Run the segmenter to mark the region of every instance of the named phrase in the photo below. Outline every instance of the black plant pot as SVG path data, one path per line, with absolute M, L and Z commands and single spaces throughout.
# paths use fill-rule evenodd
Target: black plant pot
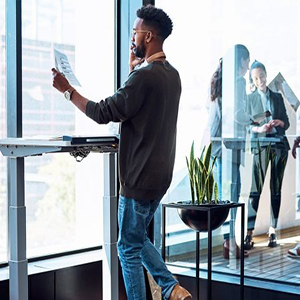
M 204 232 L 208 231 L 208 211 L 210 211 L 211 217 L 211 230 L 217 229 L 219 227 L 224 223 L 228 216 L 231 205 L 231 203 L 206 204 L 197 205 L 187 201 L 185 202 L 178 202 L 178 204 L 186 206 L 188 208 L 178 208 L 177 210 L 180 217 L 185 224 L 189 227 L 195 230 L 200 232 Z

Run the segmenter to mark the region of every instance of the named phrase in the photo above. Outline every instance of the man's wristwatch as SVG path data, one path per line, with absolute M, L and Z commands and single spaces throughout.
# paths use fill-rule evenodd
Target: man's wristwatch
M 71 101 L 71 98 L 72 94 L 75 90 L 76 89 L 72 87 L 72 88 L 67 89 L 64 93 L 64 97 L 69 101 Z

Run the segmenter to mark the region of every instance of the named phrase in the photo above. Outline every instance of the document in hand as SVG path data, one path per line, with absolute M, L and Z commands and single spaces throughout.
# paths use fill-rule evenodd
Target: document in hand
M 55 64 L 57 71 L 63 73 L 64 75 L 71 85 L 80 86 L 81 86 L 78 80 L 73 72 L 70 64 L 67 55 L 61 52 L 54 48 L 54 52 Z
M 290 87 L 287 83 L 285 79 L 281 73 L 279 72 L 271 82 L 268 86 L 270 89 L 276 92 L 280 92 L 284 95 L 283 96 L 291 106 L 294 110 L 296 112 L 300 104 L 300 102 L 299 100 Z
M 261 113 L 257 114 L 252 117 L 252 120 L 257 123 L 260 123 L 265 120 L 269 117 L 271 116 L 271 115 L 270 111 L 268 111 Z

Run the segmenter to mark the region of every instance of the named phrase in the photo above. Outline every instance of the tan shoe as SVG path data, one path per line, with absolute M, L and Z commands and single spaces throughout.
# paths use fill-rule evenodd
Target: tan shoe
M 171 294 L 169 298 L 169 300 L 191 300 L 192 298 L 191 294 L 185 289 L 178 284 L 173 288 L 173 289 Z

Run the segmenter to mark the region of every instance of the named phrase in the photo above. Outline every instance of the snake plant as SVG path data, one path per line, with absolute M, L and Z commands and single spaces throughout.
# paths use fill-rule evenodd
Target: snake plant
M 192 201 L 193 204 L 200 204 L 207 203 L 211 204 L 214 196 L 214 202 L 217 203 L 218 201 L 217 197 L 218 193 L 218 187 L 213 177 L 213 170 L 216 159 L 216 156 L 211 161 L 212 143 L 207 147 L 203 147 L 200 158 L 195 157 L 194 148 L 194 141 L 191 146 L 190 155 L 189 160 L 186 156 L 186 160 L 189 176 Z

